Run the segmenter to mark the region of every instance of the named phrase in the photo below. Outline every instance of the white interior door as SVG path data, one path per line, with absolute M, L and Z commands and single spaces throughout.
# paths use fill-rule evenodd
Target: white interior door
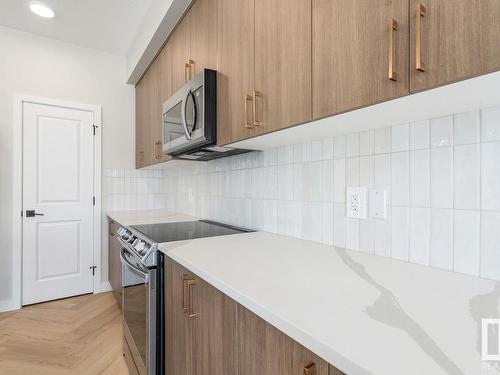
M 93 112 L 70 108 L 31 103 L 23 103 L 23 305 L 87 293 L 93 292 L 93 161 L 94 155 Z M 37 215 L 29 218 L 28 210 L 34 210 Z

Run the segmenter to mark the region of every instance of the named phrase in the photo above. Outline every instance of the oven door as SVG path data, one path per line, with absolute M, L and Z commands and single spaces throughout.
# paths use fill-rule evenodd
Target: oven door
M 149 270 L 142 265 L 140 259 L 128 249 L 122 247 L 120 255 L 122 264 L 122 286 L 123 290 L 122 297 L 123 323 L 124 335 L 128 344 L 138 372 L 142 375 L 152 375 L 156 374 L 156 289 L 154 284 L 156 283 L 156 270 Z

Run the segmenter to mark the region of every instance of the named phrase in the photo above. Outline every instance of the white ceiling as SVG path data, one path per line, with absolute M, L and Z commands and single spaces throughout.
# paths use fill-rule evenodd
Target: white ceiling
M 52 7 L 56 15 L 53 19 L 45 19 L 35 15 L 28 8 L 29 0 L 0 0 L 0 25 L 9 27 L 79 45 L 100 50 L 117 55 L 126 56 L 140 29 L 145 16 L 153 0 L 43 0 L 43 2 Z

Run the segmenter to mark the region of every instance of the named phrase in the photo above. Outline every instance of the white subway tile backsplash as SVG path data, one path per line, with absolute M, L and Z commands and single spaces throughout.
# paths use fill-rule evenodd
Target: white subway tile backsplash
M 391 134 L 391 128 L 383 128 L 379 129 L 375 129 L 375 154 L 380 154 L 387 153 L 391 152 L 392 145 Z
M 470 145 L 456 146 L 454 152 L 454 209 L 479 209 L 480 203 L 480 148 L 479 144 L 472 144 Z
M 430 239 L 431 249 L 430 258 L 432 266 L 448 270 L 453 270 L 453 210 L 449 209 L 431 209 L 431 241 Z
M 500 105 L 495 107 L 487 108 L 482 110 L 481 115 L 481 142 L 496 141 L 500 141 Z
M 485 210 L 500 210 L 500 142 L 489 142 L 481 144 L 481 208 Z
M 409 260 L 414 263 L 424 265 L 429 265 L 430 261 L 430 208 L 410 208 L 410 251 Z
M 453 146 L 453 115 L 444 117 L 433 119 L 430 122 L 431 146 L 434 147 L 438 147 Z
M 409 152 L 398 152 L 391 154 L 391 169 L 392 173 L 391 178 L 391 204 L 395 206 L 409 206 Z
M 410 138 L 409 137 L 409 124 L 402 124 L 404 125 L 393 126 L 391 131 L 392 145 L 392 152 L 408 151 L 409 149 Z
M 429 120 L 421 121 L 410 123 L 410 149 L 413 150 L 425 149 L 429 148 L 430 137 Z
M 273 232 L 383 256 L 482 277 L 500 280 L 500 123 L 500 106 L 384 128 L 244 154 L 213 161 L 158 170 L 104 169 L 105 196 L 103 200 L 107 211 L 163 208 L 250 228 Z M 346 185 L 387 190 L 387 219 L 346 219 Z
M 359 156 L 360 146 L 360 138 L 359 133 L 354 133 L 346 136 L 346 157 L 352 157 Z
M 395 259 L 407 261 L 409 258 L 409 207 L 393 207 L 391 212 L 392 216 L 391 243 L 391 257 Z
M 474 143 L 478 143 L 480 140 L 480 122 L 479 111 L 470 111 L 465 113 L 456 114 L 454 117 L 454 139 L 455 145 L 460 145 Z
M 446 148 L 432 149 L 431 152 L 431 206 L 438 208 L 453 208 L 453 188 L 454 184 L 453 179 L 453 148 L 447 147 Z
M 457 272 L 478 276 L 479 275 L 480 247 L 480 211 L 469 211 L 455 210 L 454 223 L 454 264 L 453 269 Z
M 423 150 L 410 151 L 410 206 L 415 207 L 430 207 L 430 152 L 427 148 Z

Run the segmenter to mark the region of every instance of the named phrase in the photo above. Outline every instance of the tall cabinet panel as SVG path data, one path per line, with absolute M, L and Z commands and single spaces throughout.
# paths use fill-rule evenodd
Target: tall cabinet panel
M 171 67 L 172 81 L 172 92 L 174 93 L 178 90 L 189 80 L 192 75 L 192 71 L 193 67 L 190 63 L 190 12 L 188 12 L 177 26 L 168 42 L 170 45 L 172 57 Z
M 381 0 L 313 0 L 313 117 L 316 119 L 409 94 L 408 61 L 409 49 L 408 0 L 395 0 L 391 1 Z
M 255 89 L 257 93 L 254 97 L 255 112 L 254 117 L 255 130 L 257 134 L 265 133 L 311 120 L 311 0 L 255 0 Z
M 500 0 L 411 0 L 410 18 L 411 22 L 411 91 L 416 92 L 500 69 Z
M 190 52 L 192 63 L 191 70 L 193 75 L 199 72 L 206 67 L 217 71 L 217 27 L 218 23 L 217 6 L 217 0 L 196 0 L 189 12 L 190 14 Z
M 218 13 L 219 17 L 218 42 L 219 57 L 218 72 L 218 144 L 223 145 L 237 140 L 249 138 L 255 135 L 255 131 L 253 127 L 251 114 L 252 108 L 251 96 L 254 85 L 254 1 L 240 0 L 218 0 Z

